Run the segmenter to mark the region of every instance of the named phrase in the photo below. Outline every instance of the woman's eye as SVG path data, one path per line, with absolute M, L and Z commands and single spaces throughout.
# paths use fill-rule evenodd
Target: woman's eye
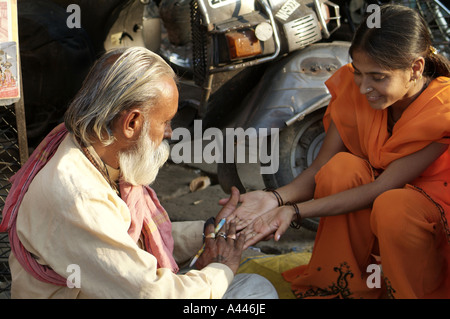
M 386 77 L 385 75 L 381 75 L 379 76 L 375 76 L 372 78 L 376 81 L 381 81 L 385 79 Z

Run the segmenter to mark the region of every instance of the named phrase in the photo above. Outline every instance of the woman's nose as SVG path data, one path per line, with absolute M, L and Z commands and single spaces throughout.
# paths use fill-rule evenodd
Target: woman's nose
M 359 82 L 361 83 L 357 83 L 359 87 L 361 95 L 362 94 L 366 94 L 373 90 L 370 85 L 369 81 L 363 79 Z

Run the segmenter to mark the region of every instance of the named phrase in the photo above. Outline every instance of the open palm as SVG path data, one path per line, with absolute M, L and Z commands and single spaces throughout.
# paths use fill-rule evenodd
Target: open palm
M 240 195 L 240 205 L 237 209 L 232 211 L 226 216 L 219 216 L 222 218 L 226 217 L 228 222 L 232 222 L 236 224 L 236 227 L 238 231 L 243 229 L 249 225 L 255 220 L 262 215 L 278 206 L 276 199 L 269 193 L 262 191 L 254 191 Z M 228 202 L 229 199 L 223 199 L 219 201 L 219 204 L 224 205 Z
M 275 241 L 278 241 L 288 228 L 293 216 L 292 207 L 288 206 L 283 206 L 272 210 L 262 215 L 255 218 L 252 223 L 245 228 L 241 233 L 246 236 L 246 241 L 244 246 L 244 250 L 250 246 L 253 245 L 262 240 L 266 240 L 274 237 Z

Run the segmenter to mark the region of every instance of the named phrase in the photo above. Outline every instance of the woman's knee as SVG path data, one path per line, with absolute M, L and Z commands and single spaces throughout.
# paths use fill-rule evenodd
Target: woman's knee
M 367 161 L 348 152 L 340 152 L 335 155 L 320 169 L 315 178 L 317 187 L 319 186 L 319 197 L 325 196 L 359 186 L 373 181 L 373 174 L 372 169 Z
M 433 232 L 435 224 L 439 222 L 439 214 L 435 205 L 427 198 L 419 192 L 408 188 L 394 189 L 385 192 L 376 198 L 373 204 L 371 214 L 371 227 L 376 236 L 409 238 L 411 239 L 416 236 L 419 229 L 429 232 Z
M 371 214 L 371 223 L 373 231 L 377 235 L 381 229 L 382 230 L 388 232 L 392 230 L 391 228 L 395 228 L 398 223 L 402 217 L 405 206 L 401 203 L 403 195 L 402 190 L 394 189 L 385 192 L 378 196 L 373 203 Z

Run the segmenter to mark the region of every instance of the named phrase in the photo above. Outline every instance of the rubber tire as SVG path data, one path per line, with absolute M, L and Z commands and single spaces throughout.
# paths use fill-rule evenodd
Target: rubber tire
M 325 110 L 325 108 L 308 115 L 302 120 L 295 123 L 280 132 L 279 141 L 279 170 L 274 174 L 262 174 L 264 183 L 267 188 L 279 188 L 289 183 L 305 169 L 310 165 L 316 156 L 322 144 L 325 134 L 322 121 Z M 313 231 L 317 231 L 319 223 L 319 218 L 305 218 L 302 222 L 302 226 Z

